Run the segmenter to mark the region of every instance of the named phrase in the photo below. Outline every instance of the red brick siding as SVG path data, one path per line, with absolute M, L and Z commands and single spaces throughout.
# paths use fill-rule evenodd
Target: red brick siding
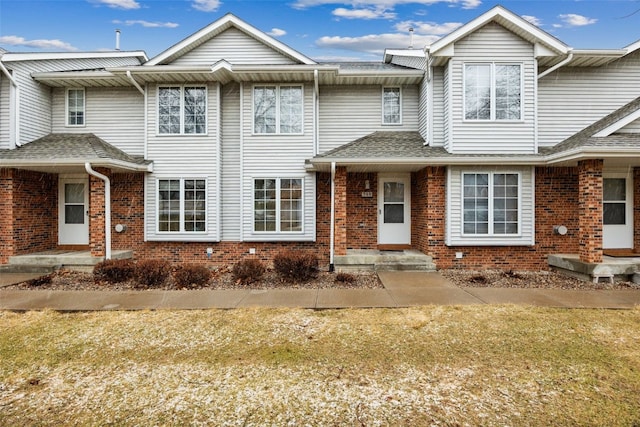
M 92 256 L 99 257 L 105 256 L 105 212 L 104 208 L 105 204 L 105 185 L 104 181 L 91 175 L 89 178 L 90 191 L 89 202 L 89 219 L 90 223 L 89 238 L 89 243 Z M 94 169 L 100 173 L 109 177 L 111 171 L 101 168 Z
M 377 226 L 377 212 L 378 208 L 377 199 L 377 174 L 373 173 L 349 173 L 347 177 L 347 247 L 350 249 L 354 248 L 361 249 L 373 249 L 377 248 L 377 237 L 378 233 Z M 362 192 L 370 192 L 373 197 L 363 197 Z M 370 188 L 366 190 L 366 181 L 369 181 Z
M 335 255 L 346 255 L 347 247 L 347 229 L 348 225 L 347 216 L 347 172 L 345 167 L 337 167 L 335 173 L 334 185 L 335 197 L 335 204 L 334 209 L 335 213 L 334 244 L 334 251 Z
M 580 259 L 585 262 L 595 263 L 602 262 L 602 243 L 603 223 L 602 219 L 603 207 L 602 199 L 603 197 L 603 182 L 602 177 L 603 161 L 598 159 L 580 161 L 578 164 L 578 183 L 579 203 L 578 207 L 579 217 L 579 251 Z
M 7 169 L 0 169 L 0 264 L 6 264 L 9 257 L 15 255 L 13 228 L 13 170 Z

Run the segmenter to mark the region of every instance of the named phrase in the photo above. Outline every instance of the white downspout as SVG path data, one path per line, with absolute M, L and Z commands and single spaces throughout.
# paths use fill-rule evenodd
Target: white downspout
M 313 155 L 315 156 L 319 154 L 319 128 L 318 130 L 319 122 L 319 74 L 318 69 L 314 69 L 314 97 L 313 104 L 314 110 L 313 114 L 314 126 L 314 135 L 313 133 L 314 141 L 314 151 Z
M 90 163 L 86 161 L 85 168 L 88 174 L 89 174 L 104 181 L 105 189 L 105 260 L 111 259 L 111 206 L 110 183 L 110 179 L 106 176 L 97 172 L 98 171 L 93 170 Z
M 0 69 L 2 72 L 9 80 L 13 89 L 10 95 L 10 104 L 14 104 L 12 109 L 10 105 L 10 125 L 13 125 L 13 141 L 11 141 L 11 148 L 17 147 L 21 147 L 20 136 L 20 105 L 19 86 L 16 80 L 10 72 L 5 67 L 1 60 L 2 56 L 0 54 Z
M 537 78 L 538 80 L 551 73 L 562 67 L 568 63 L 573 59 L 573 53 L 571 50 L 568 55 L 564 60 L 552 67 L 539 74 L 538 74 Z
M 335 270 L 334 263 L 334 251 L 335 215 L 335 181 L 336 163 L 332 161 L 331 166 L 331 191 L 330 224 L 330 260 L 329 271 L 332 272 Z

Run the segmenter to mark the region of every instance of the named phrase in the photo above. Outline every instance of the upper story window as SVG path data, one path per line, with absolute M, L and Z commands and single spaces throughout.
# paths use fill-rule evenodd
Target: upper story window
M 400 87 L 384 87 L 383 90 L 382 106 L 383 114 L 382 120 L 384 125 L 390 125 L 401 124 L 401 91 Z
M 66 106 L 67 118 L 66 122 L 67 126 L 85 126 L 85 89 L 67 89 Z
M 158 87 L 158 133 L 163 134 L 206 134 L 207 108 L 207 91 L 205 86 L 171 86 L 171 87 Z
M 292 86 L 288 85 L 270 85 L 266 86 L 255 86 L 253 89 L 254 128 L 254 133 L 259 134 L 301 134 L 303 131 L 303 88 L 299 85 Z
M 518 235 L 520 218 L 519 211 L 520 189 L 520 175 L 516 173 L 463 173 L 463 234 L 472 235 Z
M 464 73 L 464 120 L 521 120 L 522 115 L 521 106 L 522 82 L 521 65 L 514 64 L 481 63 L 483 64 L 465 64 Z

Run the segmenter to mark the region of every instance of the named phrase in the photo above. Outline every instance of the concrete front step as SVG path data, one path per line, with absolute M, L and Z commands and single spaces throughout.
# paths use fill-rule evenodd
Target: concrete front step
M 62 267 L 69 268 L 78 267 L 91 268 L 105 259 L 102 257 L 92 257 L 89 251 L 70 251 L 56 250 L 31 254 L 14 256 L 9 257 L 9 266 L 14 265 L 18 265 L 24 268 L 31 267 Z M 112 259 L 127 259 L 133 257 L 133 252 L 130 250 L 114 250 L 112 253 Z
M 12 274 L 33 273 L 49 274 L 61 267 L 57 265 L 44 266 L 36 265 L 10 264 L 5 265 L 0 265 L 0 273 Z
M 337 256 L 334 259 L 334 265 L 337 271 L 435 271 L 436 267 L 431 257 L 414 250 L 390 251 L 364 250 L 349 251 L 347 255 Z

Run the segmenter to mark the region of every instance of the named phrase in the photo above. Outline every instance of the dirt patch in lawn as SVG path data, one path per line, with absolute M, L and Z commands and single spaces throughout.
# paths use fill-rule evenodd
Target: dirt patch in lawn
M 324 289 L 328 288 L 341 289 L 379 289 L 383 287 L 376 273 L 370 272 L 349 273 L 348 280 L 340 280 L 338 274 L 321 271 L 315 278 L 305 282 L 288 282 L 279 277 L 277 273 L 271 270 L 266 272 L 261 280 L 250 284 L 244 284 L 236 281 L 228 268 L 224 268 L 214 271 L 207 285 L 194 287 L 181 287 L 176 284 L 172 277 L 168 277 L 167 281 L 163 285 L 152 289 L 165 290 L 210 289 L 214 290 L 225 289 Z M 149 288 L 140 285 L 133 280 L 117 283 L 110 283 L 102 281 L 95 281 L 92 273 L 66 270 L 59 270 L 47 276 L 7 287 L 2 289 L 10 289 L 65 290 L 114 290 L 118 291 L 135 290 L 144 290 Z
M 589 281 L 584 281 L 555 272 L 549 271 L 517 271 L 483 270 L 482 271 L 449 269 L 440 271 L 442 275 L 458 286 L 463 287 L 481 287 L 557 289 L 591 290 L 596 289 L 638 289 L 638 285 L 631 282 L 619 281 L 612 284 L 607 282 L 594 283 Z

